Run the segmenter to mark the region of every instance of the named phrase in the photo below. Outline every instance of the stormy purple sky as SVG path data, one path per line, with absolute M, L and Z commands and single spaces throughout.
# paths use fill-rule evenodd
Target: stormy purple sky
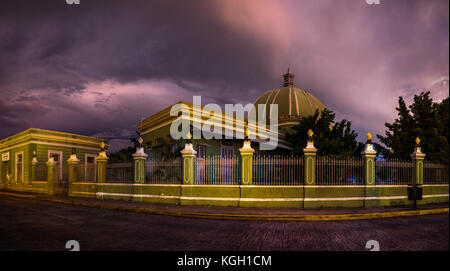
M 0 6 L 0 139 L 31 127 L 63 131 L 108 138 L 114 149 L 127 145 L 129 136 L 133 135 L 139 120 L 181 100 L 192 101 L 192 95 L 201 95 L 203 104 L 213 102 L 220 104 L 253 102 L 264 91 L 279 87 L 282 82 L 281 75 L 289 68 L 296 74 L 295 83 L 298 88 L 309 91 L 337 114 L 337 118 L 350 120 L 362 139 L 367 131 L 384 134 L 384 123 L 393 121 L 396 116 L 395 108 L 400 94 L 410 103 L 413 95 L 427 89 L 436 101 L 448 97 L 449 61 L 449 0 L 381 0 L 381 5 L 369 5 L 363 0 L 219 0 L 154 0 L 145 1 L 81 0 L 80 5 L 67 5 L 65 0 L 5 0 Z

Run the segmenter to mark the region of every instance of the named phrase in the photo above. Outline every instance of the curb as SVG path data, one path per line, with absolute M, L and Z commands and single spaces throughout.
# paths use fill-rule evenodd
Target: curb
M 350 214 L 340 214 L 334 215 L 330 214 L 318 215 L 280 215 L 272 214 L 268 215 L 248 214 L 230 214 L 202 213 L 186 212 L 168 211 L 149 209 L 117 206 L 113 206 L 95 203 L 80 202 L 67 200 L 50 198 L 31 195 L 23 195 L 10 193 L 0 192 L 0 194 L 11 196 L 37 199 L 55 203 L 67 204 L 86 207 L 98 208 L 107 210 L 124 211 L 138 213 L 179 217 L 208 219 L 231 220 L 256 221 L 331 221 L 354 220 L 375 219 L 401 217 L 435 214 L 445 213 L 449 213 L 449 208 L 444 208 L 420 210 L 385 212 Z

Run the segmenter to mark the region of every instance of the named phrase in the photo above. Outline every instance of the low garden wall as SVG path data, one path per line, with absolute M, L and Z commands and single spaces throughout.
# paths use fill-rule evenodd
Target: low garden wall
M 71 196 L 134 201 L 168 204 L 243 207 L 277 207 L 282 208 L 286 207 L 301 208 L 328 207 L 365 207 L 409 205 L 413 203 L 407 199 L 407 185 L 379 186 L 270 186 L 236 185 L 188 185 L 166 184 L 132 184 L 92 183 L 74 183 Z M 448 202 L 449 187 L 447 183 L 437 185 L 423 185 L 423 199 L 418 201 L 418 204 L 444 203 Z

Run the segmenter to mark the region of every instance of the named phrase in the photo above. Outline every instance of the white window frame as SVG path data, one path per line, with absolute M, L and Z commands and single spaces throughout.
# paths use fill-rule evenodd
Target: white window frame
M 60 158 L 59 179 L 60 180 L 62 180 L 62 176 L 64 175 L 62 175 L 63 161 L 64 163 L 63 158 L 63 151 L 49 150 L 48 151 L 48 158 L 46 159 L 49 159 L 52 153 L 53 154 L 59 154 Z
M 97 163 L 96 159 L 97 155 L 93 154 L 85 154 L 84 165 L 85 165 L 84 170 L 84 180 L 87 180 L 87 173 L 88 157 L 93 157 L 94 159 L 94 176 L 97 176 Z
M 22 174 L 21 182 L 24 182 L 24 161 L 25 163 L 24 155 L 24 151 L 20 151 L 22 152 L 16 152 L 15 155 L 15 164 L 14 169 L 15 167 L 14 177 L 16 182 L 18 182 L 18 173 L 17 175 L 18 169 L 18 156 L 21 155 L 22 155 L 22 171 L 21 176 Z

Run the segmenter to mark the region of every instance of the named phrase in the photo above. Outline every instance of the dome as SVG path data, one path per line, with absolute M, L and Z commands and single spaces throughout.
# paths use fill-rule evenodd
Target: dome
M 304 117 L 312 116 L 317 110 L 321 111 L 326 108 L 321 101 L 309 92 L 294 87 L 293 83 L 293 79 L 295 75 L 291 74 L 288 69 L 288 73 L 284 75 L 284 86 L 281 88 L 267 91 L 257 98 L 254 104 L 257 111 L 259 103 L 260 104 L 266 105 L 266 118 L 268 121 L 270 114 L 270 104 L 278 104 L 278 120 L 279 124 L 291 120 L 298 120 Z

